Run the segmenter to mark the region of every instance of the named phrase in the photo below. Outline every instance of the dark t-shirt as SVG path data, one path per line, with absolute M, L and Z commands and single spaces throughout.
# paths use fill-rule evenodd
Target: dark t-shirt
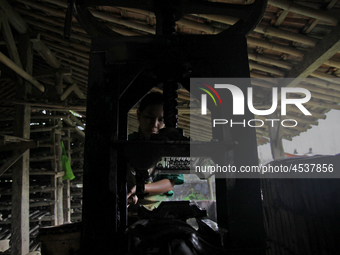
M 176 179 L 175 184 L 175 185 L 179 185 L 184 183 L 184 178 L 183 174 L 157 174 L 153 177 L 152 173 L 151 175 L 150 173 L 150 177 L 148 182 L 146 183 L 155 182 L 163 179 L 167 179 L 171 180 Z M 135 184 L 135 180 L 134 175 L 135 177 L 134 171 L 132 167 L 128 166 L 128 177 L 127 175 L 128 185 L 132 188 Z M 128 136 L 128 140 L 132 141 L 133 140 L 138 140 L 139 135 L 136 131 Z M 173 196 L 174 194 L 173 190 L 165 193 L 164 194 L 168 196 Z

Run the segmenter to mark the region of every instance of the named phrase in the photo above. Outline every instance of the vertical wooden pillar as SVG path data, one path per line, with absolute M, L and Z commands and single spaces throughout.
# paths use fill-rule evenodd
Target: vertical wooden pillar
M 64 180 L 63 183 L 63 197 L 64 219 L 64 223 L 70 223 L 71 221 L 71 202 L 70 185 L 70 181 L 68 180 Z M 64 143 L 65 149 L 68 157 L 71 163 L 71 131 L 69 130 L 67 130 L 67 139 Z
M 64 223 L 63 214 L 64 214 L 63 209 L 63 182 L 62 177 L 58 177 L 57 179 L 56 177 L 57 189 L 57 196 L 56 200 L 57 214 L 57 219 L 58 225 L 62 225 Z M 61 130 L 62 126 L 60 118 L 56 121 L 58 126 L 58 131 L 55 138 L 56 140 L 56 148 L 55 146 L 56 152 L 55 150 L 57 168 L 57 172 L 61 172 L 62 170 L 62 164 L 61 160 L 62 156 L 61 145 Z
M 28 149 L 13 167 L 12 188 L 13 192 L 12 197 L 12 217 L 11 234 L 12 232 L 11 241 L 11 255 L 25 254 L 29 253 L 29 156 L 30 154 Z M 30 117 L 31 107 L 24 105 L 17 105 L 15 108 L 14 135 L 18 137 L 30 138 Z M 19 50 L 23 67 L 28 73 L 32 74 L 32 61 L 33 57 L 32 50 L 28 35 L 19 35 Z M 30 92 L 30 85 L 21 79 L 18 82 L 17 98 L 22 99 Z
M 54 205 L 52 205 L 51 210 L 54 217 L 52 221 L 52 225 L 60 225 L 64 223 L 63 216 L 63 186 L 62 177 L 56 178 L 53 175 L 51 178 L 51 184 L 55 189 L 51 194 L 51 200 L 55 201 Z M 53 129 L 51 132 L 51 142 L 54 146 L 51 147 L 51 153 L 55 155 L 55 158 L 51 162 L 51 166 L 52 170 L 56 173 L 62 171 L 61 162 L 61 134 L 59 129 Z M 53 125 L 57 124 L 59 128 L 61 125 L 61 121 L 52 120 Z
M 50 198 L 52 203 L 52 201 L 56 202 L 52 205 L 51 206 L 51 213 L 53 216 L 51 223 L 51 225 L 58 225 L 57 214 L 58 214 L 57 209 L 56 203 L 57 197 L 57 184 L 55 176 L 51 176 L 51 187 L 55 189 L 51 192 L 51 196 Z M 55 155 L 56 147 L 55 149 L 56 139 L 56 135 L 55 137 L 56 130 L 54 129 L 52 129 L 50 135 L 50 141 L 52 145 L 51 149 L 50 151 L 52 155 Z M 56 174 L 57 170 L 56 158 L 55 158 L 51 160 L 51 171 L 55 172 Z M 55 120 L 52 120 L 51 123 L 52 126 L 55 126 Z
M 29 149 L 23 155 L 15 164 L 13 167 L 12 188 L 13 192 L 12 197 L 12 205 L 11 246 L 11 255 L 26 254 L 29 252 L 29 154 Z M 20 137 L 29 138 L 30 134 L 30 106 L 19 105 L 15 107 L 15 126 L 14 135 Z

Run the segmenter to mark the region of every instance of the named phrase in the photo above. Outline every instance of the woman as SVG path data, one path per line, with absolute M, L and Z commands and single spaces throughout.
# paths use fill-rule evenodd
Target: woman
M 143 98 L 137 111 L 137 118 L 139 122 L 139 131 L 129 135 L 129 140 L 148 139 L 150 138 L 151 134 L 158 134 L 159 130 L 164 127 L 163 108 L 163 97 L 161 93 L 155 92 L 151 92 Z M 153 196 L 161 194 L 165 194 L 163 196 L 159 196 L 153 200 L 165 200 L 165 198 L 173 195 L 172 190 L 175 184 L 184 184 L 184 178 L 182 174 L 178 174 L 156 175 L 153 179 L 153 169 L 149 169 L 150 181 L 145 184 L 145 193 L 149 194 L 146 199 L 150 200 L 149 196 Z M 129 169 L 128 178 L 128 202 L 131 204 L 136 204 L 138 200 L 136 194 L 136 187 L 134 184 L 135 181 L 133 177 L 133 169 Z

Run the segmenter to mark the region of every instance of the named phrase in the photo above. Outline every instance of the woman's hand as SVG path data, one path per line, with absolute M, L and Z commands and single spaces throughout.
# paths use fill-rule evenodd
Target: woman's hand
M 169 191 L 173 189 L 175 183 L 175 179 L 170 180 L 168 179 L 163 179 L 153 183 L 145 184 L 145 188 L 144 192 L 147 193 L 149 194 L 147 195 L 155 195 L 164 193 Z M 131 204 L 135 204 L 138 202 L 138 198 L 136 194 L 136 186 L 134 186 L 128 194 L 127 197 L 128 201 L 128 205 Z
M 132 195 L 128 198 L 127 202 L 128 202 L 127 208 L 128 207 L 129 207 L 130 204 L 137 204 L 138 200 L 138 198 L 136 194 Z
M 128 204 L 127 206 L 128 208 L 130 204 L 137 204 L 138 200 L 138 198 L 136 194 L 135 195 L 136 191 L 136 187 L 135 185 L 127 195 L 127 200 Z

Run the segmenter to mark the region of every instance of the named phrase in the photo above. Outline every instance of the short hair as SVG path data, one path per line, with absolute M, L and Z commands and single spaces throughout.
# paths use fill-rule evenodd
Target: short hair
M 139 112 L 141 112 L 150 105 L 163 105 L 163 94 L 159 92 L 152 92 L 143 97 L 140 103 L 139 108 L 138 107 Z

